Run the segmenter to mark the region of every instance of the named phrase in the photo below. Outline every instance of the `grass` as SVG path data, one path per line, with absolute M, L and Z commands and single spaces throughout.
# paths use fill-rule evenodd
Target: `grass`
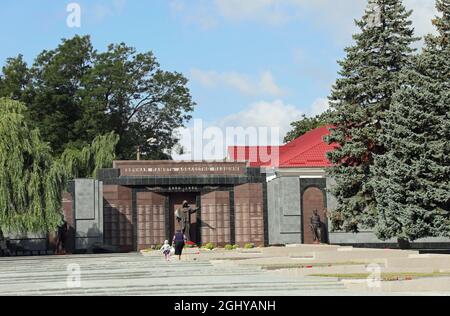
M 349 266 L 360 265 L 364 265 L 367 263 L 359 262 L 355 262 L 349 261 L 349 262 L 327 263 L 296 263 L 276 264 L 262 265 L 262 268 L 266 270 L 270 270 L 291 269 L 295 269 L 316 268 L 320 268 L 334 266 Z
M 381 281 L 387 282 L 392 281 L 398 281 L 411 280 L 425 278 L 432 278 L 450 276 L 450 272 L 446 272 L 444 273 L 440 272 L 424 273 L 420 273 L 412 272 L 398 273 L 392 272 L 394 273 L 381 273 Z M 309 275 L 315 277 L 321 277 L 343 279 L 366 279 L 374 275 L 373 274 L 367 273 L 356 273 L 352 274 L 315 274 Z

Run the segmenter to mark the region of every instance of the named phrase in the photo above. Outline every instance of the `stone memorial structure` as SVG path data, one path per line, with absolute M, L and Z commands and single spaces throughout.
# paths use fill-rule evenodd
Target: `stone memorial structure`
M 68 228 L 64 242 L 66 253 L 93 251 L 97 248 L 107 251 L 132 252 L 162 244 L 166 240 L 171 240 L 176 230 L 183 230 L 190 241 L 201 246 L 211 242 L 217 246 L 254 244 L 255 246 L 326 243 L 370 247 L 397 247 L 397 241 L 379 241 L 372 231 L 363 231 L 358 234 L 330 231 L 328 215 L 336 206 L 336 200 L 330 192 L 334 182 L 325 173 L 330 164 L 325 155 L 335 147 L 325 143 L 324 138 L 329 132 L 327 126 L 312 131 L 283 146 L 255 147 L 230 147 L 227 161 L 222 162 L 140 161 L 116 161 L 111 169 L 98 170 L 98 179 L 78 179 L 70 182 L 68 191 L 63 198 L 64 215 Z M 24 237 L 6 236 L 14 249 L 21 249 L 20 253 L 38 254 L 51 252 L 55 248 L 46 236 L 29 235 Z M 428 238 L 412 243 L 413 248 L 449 249 L 450 239 L 440 238 Z
M 190 221 L 186 226 L 190 240 L 197 244 L 205 244 L 212 241 L 215 245 L 240 244 L 252 243 L 258 246 L 268 244 L 267 227 L 267 188 L 266 177 L 259 168 L 251 168 L 244 162 L 187 162 L 165 161 L 115 161 L 112 169 L 101 169 L 98 176 L 103 185 L 103 232 L 105 245 L 115 247 L 121 252 L 135 251 L 161 244 L 167 239 L 171 240 L 179 224 L 175 211 L 182 209 L 185 202 L 194 210 L 200 210 L 190 214 Z
M 65 250 L 69 253 L 86 251 L 97 245 L 103 245 L 104 210 L 103 203 L 103 182 L 91 179 L 77 179 L 69 183 L 69 191 L 65 194 L 63 199 L 64 215 L 68 228 L 65 234 L 64 239 Z

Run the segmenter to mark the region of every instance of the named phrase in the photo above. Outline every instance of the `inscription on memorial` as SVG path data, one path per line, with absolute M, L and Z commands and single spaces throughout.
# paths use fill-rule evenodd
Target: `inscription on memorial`
M 134 162 L 126 161 L 116 161 L 113 168 L 120 169 L 121 176 L 187 176 L 210 175 L 236 175 L 245 174 L 246 170 L 246 163 L 232 163 L 224 162 L 214 163 L 178 162 L 166 161 L 168 162 L 146 161 L 132 161 Z

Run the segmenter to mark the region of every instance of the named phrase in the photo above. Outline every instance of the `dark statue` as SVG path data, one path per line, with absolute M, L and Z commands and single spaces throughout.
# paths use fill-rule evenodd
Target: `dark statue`
M 3 256 L 8 256 L 10 255 L 10 251 L 8 245 L 8 239 L 4 237 L 2 230 L 0 228 L 0 257 Z
M 313 234 L 315 244 L 316 243 L 321 243 L 322 239 L 322 223 L 320 215 L 319 215 L 317 210 L 316 209 L 313 213 L 313 215 L 310 220 L 310 224 Z
M 66 244 L 67 234 L 69 230 L 69 225 L 68 225 L 63 216 L 63 220 L 62 225 L 58 226 L 56 238 L 56 249 L 55 253 L 58 254 L 66 254 Z
M 192 241 L 190 235 L 191 215 L 194 214 L 201 209 L 199 208 L 193 209 L 189 204 L 187 201 L 184 201 L 181 209 L 177 209 L 175 213 L 175 215 L 177 222 L 181 225 L 181 229 L 185 236 L 188 241 Z

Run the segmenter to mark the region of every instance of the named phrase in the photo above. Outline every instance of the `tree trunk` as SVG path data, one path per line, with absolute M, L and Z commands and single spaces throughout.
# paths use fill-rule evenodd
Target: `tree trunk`
M 3 246 L 2 247 L 5 238 L 4 237 L 2 229 L 0 227 L 0 250 L 4 249 L 2 248 Z
M 7 250 L 6 243 L 3 233 L 0 227 L 0 257 L 4 256 Z

